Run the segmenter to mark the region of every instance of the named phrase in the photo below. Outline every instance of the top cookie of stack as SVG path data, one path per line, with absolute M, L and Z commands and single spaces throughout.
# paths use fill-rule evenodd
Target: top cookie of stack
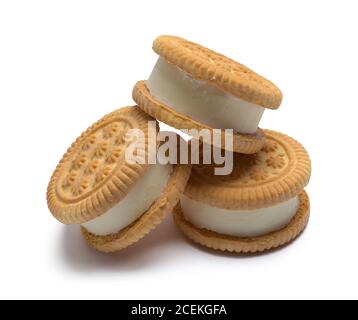
M 250 154 L 258 152 L 264 146 L 264 133 L 258 126 L 265 108 L 276 109 L 280 106 L 282 99 L 282 93 L 274 84 L 245 66 L 209 49 L 178 37 L 170 36 L 160 36 L 153 42 L 153 50 L 160 56 L 148 80 L 138 82 L 135 86 L 133 92 L 133 98 L 142 110 L 161 121 L 178 129 L 199 129 L 233 129 L 233 151 L 243 153 Z

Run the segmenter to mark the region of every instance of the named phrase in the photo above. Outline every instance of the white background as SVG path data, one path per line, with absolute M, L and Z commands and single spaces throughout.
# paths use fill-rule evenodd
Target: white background
M 133 1 L 13 1 L 0 1 L 0 50 L 1 170 L 0 195 L 1 200 L 0 239 L 0 298 L 116 298 L 120 299 L 161 298 L 237 299 L 244 298 L 357 298 L 358 242 L 357 181 L 357 91 L 358 58 L 357 35 L 358 25 L 356 1 Z M 132 104 L 131 91 L 136 81 L 147 78 L 156 60 L 156 56 L 151 49 L 152 40 L 159 34 L 173 34 L 198 42 L 240 61 L 276 83 L 284 92 L 284 102 L 279 110 L 265 112 L 261 127 L 279 130 L 293 136 L 305 145 L 312 159 L 313 173 L 308 190 L 312 203 L 312 216 L 308 229 L 296 242 L 284 249 L 258 257 L 241 257 L 213 252 L 191 245 L 175 228 L 170 218 L 145 239 L 122 253 L 107 256 L 89 249 L 82 239 L 77 226 L 66 227 L 57 222 L 48 211 L 45 196 L 48 181 L 53 170 L 70 143 L 93 122 L 115 108 Z

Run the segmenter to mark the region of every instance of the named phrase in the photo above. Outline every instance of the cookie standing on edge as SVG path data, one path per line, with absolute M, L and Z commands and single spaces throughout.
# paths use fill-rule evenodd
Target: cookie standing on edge
M 174 210 L 174 217 L 177 224 L 184 234 L 194 241 L 209 248 L 240 253 L 251 253 L 260 252 L 282 246 L 297 237 L 304 229 L 309 219 L 309 199 L 304 189 L 310 179 L 311 167 L 309 156 L 301 144 L 286 135 L 274 131 L 264 130 L 267 139 L 264 148 L 256 154 L 252 155 L 234 154 L 234 170 L 230 176 L 220 176 L 214 175 L 214 167 L 210 165 L 204 165 L 194 166 L 188 184 L 180 202 Z
M 234 129 L 234 146 L 233 151 L 250 154 L 259 151 L 264 143 L 264 135 L 258 125 L 265 108 L 278 109 L 282 100 L 282 93 L 274 84 L 243 65 L 236 62 L 224 56 L 199 45 L 174 36 L 160 36 L 154 41 L 153 48 L 160 57 L 148 81 L 138 81 L 133 90 L 133 98 L 142 110 L 161 121 L 179 129 Z
M 191 167 L 187 165 L 171 165 L 128 163 L 125 158 L 125 151 L 131 142 L 124 138 L 130 129 L 139 129 L 144 133 L 146 147 L 149 141 L 148 130 L 148 121 L 156 121 L 135 106 L 120 109 L 109 114 L 93 125 L 78 138 L 64 156 L 57 167 L 50 181 L 47 194 L 48 207 L 56 219 L 65 224 L 81 224 L 83 234 L 88 243 L 96 249 L 105 252 L 112 252 L 121 250 L 138 241 L 163 220 L 166 215 L 172 211 L 184 189 L 190 175 Z M 148 154 L 148 148 L 146 148 L 146 158 Z

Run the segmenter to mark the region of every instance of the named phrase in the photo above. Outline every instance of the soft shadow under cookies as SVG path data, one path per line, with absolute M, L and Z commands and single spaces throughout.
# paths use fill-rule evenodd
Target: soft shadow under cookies
M 150 268 L 157 264 L 162 264 L 167 260 L 172 259 L 175 254 L 175 248 L 178 243 L 182 243 L 182 239 L 179 231 L 175 226 L 171 218 L 169 216 L 163 223 L 156 228 L 155 232 L 149 234 L 143 240 L 128 248 L 122 251 L 108 255 L 97 251 L 88 246 L 81 234 L 79 226 L 75 225 L 68 226 L 64 226 L 61 232 L 61 253 L 65 264 L 73 270 L 83 272 L 94 272 L 102 270 L 118 272 L 123 271 L 135 271 L 146 268 Z

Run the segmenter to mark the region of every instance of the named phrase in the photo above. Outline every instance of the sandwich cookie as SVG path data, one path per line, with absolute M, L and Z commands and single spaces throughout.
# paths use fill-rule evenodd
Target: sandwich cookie
M 207 129 L 233 129 L 233 151 L 249 154 L 259 151 L 264 143 L 264 136 L 262 130 L 258 128 L 259 123 L 265 108 L 276 109 L 280 106 L 282 98 L 281 92 L 274 84 L 243 65 L 224 56 L 199 45 L 174 36 L 161 36 L 154 40 L 153 49 L 160 56 L 148 80 L 138 82 L 133 89 L 133 98 L 142 110 L 159 120 L 178 129 L 194 129 L 198 130 Z
M 273 131 L 265 130 L 266 140 L 265 145 L 261 151 L 253 155 L 234 154 L 234 164 L 232 173 L 227 176 L 214 175 L 214 165 L 203 165 L 193 166 L 192 173 L 185 191 L 174 211 L 174 217 L 177 224 L 184 234 L 192 240 L 202 245 L 214 249 L 242 253 L 254 253 L 276 248 L 285 244 L 296 238 L 304 229 L 309 219 L 309 198 L 304 188 L 308 183 L 310 176 L 311 168 L 309 156 L 301 144 L 286 135 Z
M 153 120 L 156 125 L 155 134 L 159 129 L 158 123 L 136 106 L 123 108 L 113 112 L 101 119 L 87 130 L 74 142 L 58 165 L 49 183 L 47 195 L 48 206 L 54 217 L 64 224 L 78 224 L 82 226 L 82 232 L 88 243 L 96 249 L 103 252 L 112 252 L 121 250 L 136 242 L 143 237 L 162 221 L 166 215 L 172 211 L 184 189 L 190 174 L 191 166 L 175 165 L 148 164 L 148 160 L 144 162 L 126 161 L 126 150 L 132 146 L 131 129 L 138 129 L 143 133 L 144 141 L 140 142 L 145 151 L 144 158 L 148 159 L 150 147 L 155 148 L 150 142 L 150 138 L 148 122 Z

